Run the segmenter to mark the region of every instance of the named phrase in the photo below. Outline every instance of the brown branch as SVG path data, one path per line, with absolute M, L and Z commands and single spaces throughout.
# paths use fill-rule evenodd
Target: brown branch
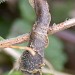
M 29 41 L 30 37 L 30 33 L 25 33 L 27 34 L 24 34 L 14 38 L 12 38 L 5 40 L 0 41 L 0 48 L 10 47 L 8 46 L 12 45 L 24 42 Z M 51 35 L 57 32 L 64 30 L 73 26 L 75 26 L 75 18 L 71 18 L 73 19 L 70 19 L 59 24 L 49 27 L 48 34 Z
M 24 34 L 17 37 L 4 40 L 0 41 L 0 48 L 7 48 L 11 46 L 12 45 L 17 44 L 28 41 L 30 37 L 30 33 L 26 33 L 28 34 Z
M 35 56 L 33 56 L 27 51 L 23 52 L 22 57 L 21 55 L 20 66 L 20 70 L 25 74 L 30 75 L 34 74 L 32 75 L 39 75 L 43 72 L 40 71 L 42 70 L 41 67 L 42 67 L 44 62 L 43 63 L 44 55 L 44 49 L 48 42 L 47 35 L 48 27 L 49 29 L 50 17 L 48 5 L 46 0 L 34 0 L 35 7 L 35 11 L 37 16 L 37 21 L 35 23 L 35 25 L 34 25 L 30 35 L 29 47 L 33 48 L 35 51 L 36 52 Z
M 48 33 L 49 31 L 49 34 L 53 34 L 60 31 L 64 30 L 73 26 L 75 26 L 75 18 L 74 18 L 67 20 L 59 24 L 55 25 L 54 24 L 51 28 L 50 26 Z
M 32 48 L 28 47 L 16 46 L 10 46 L 10 48 L 13 48 L 23 50 L 25 51 L 26 50 L 30 52 L 33 56 L 36 54 L 34 50 Z

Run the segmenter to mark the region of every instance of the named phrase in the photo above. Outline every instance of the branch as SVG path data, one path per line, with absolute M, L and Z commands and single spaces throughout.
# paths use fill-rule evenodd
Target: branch
M 9 75 L 10 75 L 14 72 L 12 71 L 15 71 L 16 68 L 16 71 L 19 67 L 19 59 L 21 55 L 21 54 L 16 51 L 16 50 L 9 48 L 5 48 L 3 51 L 11 56 L 15 59 L 17 60 L 13 67 L 13 68 L 9 73 Z M 45 63 L 49 68 L 50 69 L 44 68 L 42 70 L 43 73 L 47 73 L 48 75 L 48 73 L 54 75 L 72 75 L 70 74 L 64 73 L 56 71 L 50 63 L 45 59 Z
M 28 34 L 24 34 L 17 37 L 4 40 L 0 41 L 0 48 L 6 48 L 11 46 L 12 45 L 17 44 L 28 41 L 30 36 L 30 33 L 26 33 Z
M 7 54 L 11 56 L 15 59 L 17 59 L 21 56 L 16 50 L 9 48 L 4 48 L 3 51 Z M 1 52 L 2 50 L 3 49 L 0 50 Z
M 24 34 L 14 38 L 12 38 L 5 40 L 0 41 L 0 48 L 3 48 L 11 46 L 9 45 L 19 44 L 20 43 L 29 41 L 30 37 L 30 33 L 25 33 L 27 34 Z M 58 25 L 54 25 L 50 27 L 49 26 L 48 34 L 51 35 L 57 32 L 59 32 L 68 28 L 75 26 L 75 18 L 71 18 L 73 19 L 70 19 L 61 23 L 57 24 Z
M 48 31 L 50 35 L 60 31 L 64 30 L 73 26 L 75 26 L 75 18 L 73 18 L 68 20 L 67 20 L 63 22 L 56 25 L 54 25 L 48 29 L 50 30 Z
M 49 11 L 48 5 L 46 0 L 34 0 L 35 10 L 37 16 L 37 20 L 33 26 L 33 28 L 30 35 L 30 39 L 28 47 L 32 48 L 32 50 L 33 48 L 36 53 L 34 57 L 31 53 L 27 52 L 29 51 L 24 51 L 22 55 L 21 54 L 20 67 L 19 66 L 20 72 L 21 70 L 24 74 L 31 75 L 33 74 L 34 75 L 40 75 L 42 73 L 41 69 L 42 71 L 42 67 L 44 64 L 43 65 L 44 61 L 43 63 L 44 55 L 44 50 L 46 45 L 48 44 L 47 33 L 49 27 L 50 19 L 51 21 L 50 17 L 51 18 Z

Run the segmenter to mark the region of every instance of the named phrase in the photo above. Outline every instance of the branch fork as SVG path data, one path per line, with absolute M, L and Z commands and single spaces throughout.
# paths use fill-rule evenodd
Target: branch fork
M 75 18 L 73 18 L 59 24 L 55 25 L 49 27 L 50 22 L 51 20 L 51 16 L 49 12 L 48 4 L 46 0 L 33 0 L 34 4 L 33 2 L 34 5 L 33 6 L 35 10 L 37 17 L 37 21 L 35 22 L 35 26 L 33 26 L 33 28 L 31 32 L 32 33 L 28 33 L 15 38 L 6 40 L 0 41 L 0 48 L 9 48 L 7 47 L 12 48 L 17 48 L 26 50 L 25 49 L 27 50 L 25 51 L 24 51 L 20 58 L 21 58 L 20 61 L 20 63 L 19 70 L 23 72 L 25 74 L 30 75 L 34 74 L 32 75 L 39 75 L 43 72 L 38 71 L 42 69 L 42 66 L 39 65 L 43 65 L 44 53 L 44 49 L 46 48 L 48 41 L 47 43 L 48 38 L 47 35 L 51 35 L 59 31 L 69 28 L 73 26 L 75 26 Z M 28 41 L 29 41 L 29 45 L 26 47 L 15 46 L 13 45 L 24 42 Z M 33 73 L 30 73 L 31 72 Z

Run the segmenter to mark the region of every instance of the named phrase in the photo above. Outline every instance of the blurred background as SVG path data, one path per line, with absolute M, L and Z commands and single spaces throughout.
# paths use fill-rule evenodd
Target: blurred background
M 22 34 L 24 34 L 31 31 L 31 29 L 35 21 L 36 17 L 34 10 L 30 5 L 28 1 L 29 0 L 8 0 L 8 2 L 1 3 L 0 6 L 0 36 L 4 38 L 4 39 L 11 38 L 18 36 Z M 45 51 L 45 57 L 53 66 L 56 70 L 65 72 L 70 73 L 75 75 L 75 27 L 72 27 L 68 29 L 57 33 L 51 36 L 49 36 L 49 42 L 50 42 L 48 47 Z M 61 22 L 65 21 L 71 18 L 75 17 L 75 0 L 48 0 L 49 6 L 50 6 L 50 10 L 52 18 L 50 26 L 51 26 L 55 23 L 57 24 Z M 8 72 L 10 71 L 13 66 L 14 61 L 15 63 L 15 58 L 14 58 L 10 55 L 9 55 L 2 50 L 0 50 L 0 75 L 4 75 Z M 18 52 L 19 52 L 21 55 L 23 51 L 18 50 L 20 51 L 15 50 Z M 22 44 L 20 45 L 28 45 L 24 43 Z M 19 75 L 18 73 L 17 75 Z

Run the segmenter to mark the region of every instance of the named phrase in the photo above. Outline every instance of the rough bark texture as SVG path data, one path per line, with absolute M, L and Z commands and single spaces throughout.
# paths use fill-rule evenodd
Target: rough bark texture
M 27 51 L 23 52 L 23 53 L 21 57 L 20 65 L 20 69 L 24 74 L 31 75 L 40 75 L 42 73 L 41 70 L 42 67 L 44 62 L 43 63 L 44 54 L 44 50 L 48 43 L 47 30 L 48 32 L 49 26 L 49 25 L 51 17 L 49 13 L 49 11 L 48 4 L 46 0 L 34 0 L 35 10 L 37 16 L 37 20 L 34 25 L 30 36 L 29 47 L 33 48 L 36 53 L 36 55 L 34 56 Z

